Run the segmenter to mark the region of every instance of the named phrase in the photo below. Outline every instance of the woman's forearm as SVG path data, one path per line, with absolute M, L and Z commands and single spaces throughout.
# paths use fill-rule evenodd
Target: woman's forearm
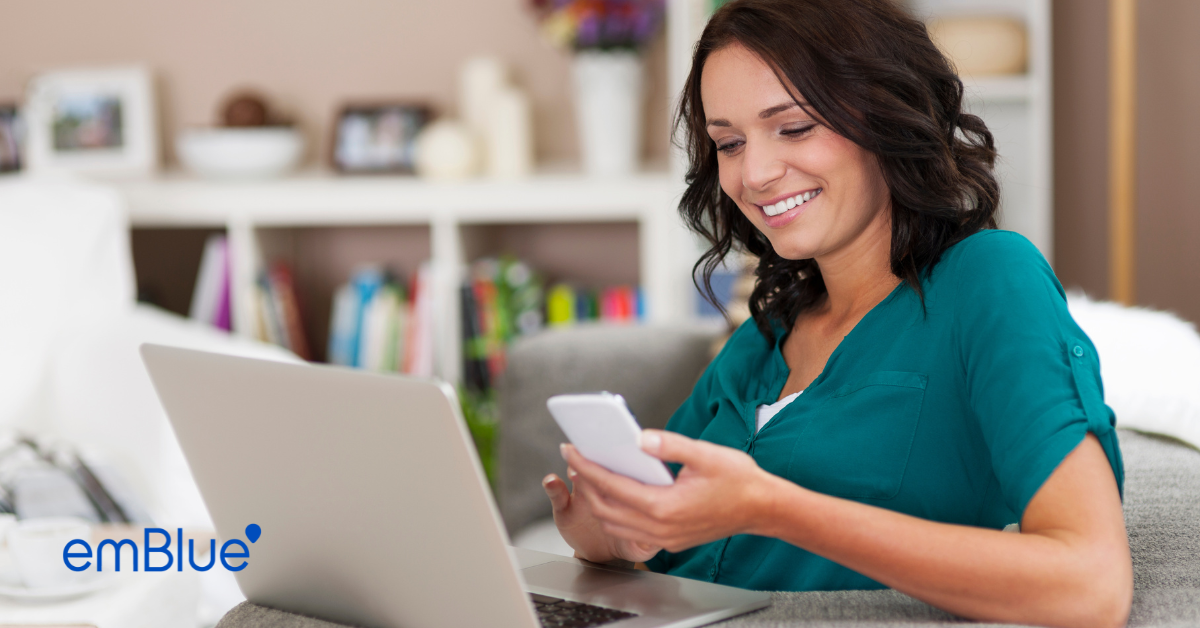
M 762 523 L 751 533 L 778 538 L 834 561 L 882 583 L 945 610 L 971 619 L 1059 626 L 1096 626 L 1123 625 L 1128 602 L 1122 611 L 1122 575 L 1109 568 L 1113 557 L 1084 544 L 1077 536 L 1067 533 L 1013 534 L 992 530 L 933 522 L 883 509 L 812 492 L 780 478 L 773 478 L 765 513 L 756 519 Z

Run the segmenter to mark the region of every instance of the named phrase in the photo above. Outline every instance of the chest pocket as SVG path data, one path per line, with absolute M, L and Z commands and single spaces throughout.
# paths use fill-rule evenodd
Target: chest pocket
M 816 491 L 840 497 L 881 500 L 891 499 L 898 494 L 907 464 L 921 411 L 927 380 L 927 375 L 913 372 L 883 371 L 874 373 L 854 384 L 842 387 L 813 411 L 813 415 L 797 437 L 789 459 L 786 477 L 797 484 Z

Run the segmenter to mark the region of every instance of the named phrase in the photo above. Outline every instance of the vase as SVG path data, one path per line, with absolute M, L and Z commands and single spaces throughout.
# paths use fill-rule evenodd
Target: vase
M 607 176 L 632 174 L 637 170 L 641 141 L 643 67 L 641 56 L 633 52 L 612 52 L 584 51 L 575 56 L 572 69 L 581 152 L 585 172 L 591 175 Z

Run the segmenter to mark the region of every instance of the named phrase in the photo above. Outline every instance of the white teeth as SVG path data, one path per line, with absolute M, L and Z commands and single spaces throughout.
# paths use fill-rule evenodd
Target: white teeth
M 810 200 L 818 195 L 823 189 L 819 189 L 794 196 L 772 205 L 765 205 L 761 206 L 764 212 L 769 216 L 775 216 L 783 213 Z

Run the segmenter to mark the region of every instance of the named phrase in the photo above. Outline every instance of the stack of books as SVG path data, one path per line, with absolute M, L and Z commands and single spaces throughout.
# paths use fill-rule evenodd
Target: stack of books
M 430 292 L 432 277 L 429 263 L 423 263 L 405 287 L 401 279 L 379 267 L 365 267 L 355 272 L 350 281 L 338 288 L 334 295 L 327 356 L 330 363 L 384 372 L 398 372 L 425 377 L 433 377 L 433 300 Z
M 527 264 L 512 258 L 485 258 L 472 265 L 470 278 L 461 288 L 464 384 L 469 390 L 487 391 L 504 368 L 506 347 L 516 337 L 536 333 L 546 326 L 559 327 L 585 322 L 631 323 L 644 319 L 644 301 L 638 288 L 631 286 L 617 286 L 598 290 L 574 287 L 567 283 L 557 284 L 547 294 L 539 277 Z
M 569 326 L 579 322 L 598 321 L 617 323 L 629 323 L 644 320 L 644 300 L 640 289 L 632 286 L 619 286 L 606 288 L 602 290 L 579 289 L 567 284 L 559 284 L 552 288 L 548 294 L 546 307 L 548 324 L 553 327 Z
M 292 272 L 289 266 L 283 262 L 276 262 L 267 270 L 260 274 L 256 286 L 257 337 L 261 340 L 281 346 L 291 351 L 304 360 L 312 360 L 313 356 L 306 336 Z
M 644 319 L 644 301 L 639 287 L 625 285 L 593 290 L 559 282 L 546 292 L 542 278 L 526 263 L 510 257 L 480 259 L 470 266 L 468 279 L 460 286 L 463 387 L 469 391 L 488 394 L 505 368 L 507 347 L 515 338 L 540 332 L 545 326 L 560 327 L 586 322 L 631 323 Z M 360 267 L 333 295 L 326 358 L 328 363 L 383 372 L 395 372 L 424 377 L 434 377 L 434 306 L 431 265 L 426 261 L 408 278 L 377 265 Z M 305 328 L 292 270 L 285 262 L 275 262 L 258 277 L 256 300 L 258 338 L 286 348 L 305 360 L 315 359 Z M 207 296 L 194 300 L 193 316 L 229 328 L 228 266 L 224 237 L 211 240 L 196 292 Z
M 542 283 L 533 271 L 523 262 L 510 258 L 485 258 L 474 263 L 471 268 L 470 277 L 461 288 L 462 331 L 464 356 L 464 385 L 471 390 L 487 391 L 505 366 L 505 348 L 516 337 L 535 333 L 543 327 L 543 300 Z
M 211 235 L 206 241 L 196 282 L 193 291 L 189 314 L 190 318 L 227 331 L 231 329 L 231 288 L 228 244 L 225 235 Z

